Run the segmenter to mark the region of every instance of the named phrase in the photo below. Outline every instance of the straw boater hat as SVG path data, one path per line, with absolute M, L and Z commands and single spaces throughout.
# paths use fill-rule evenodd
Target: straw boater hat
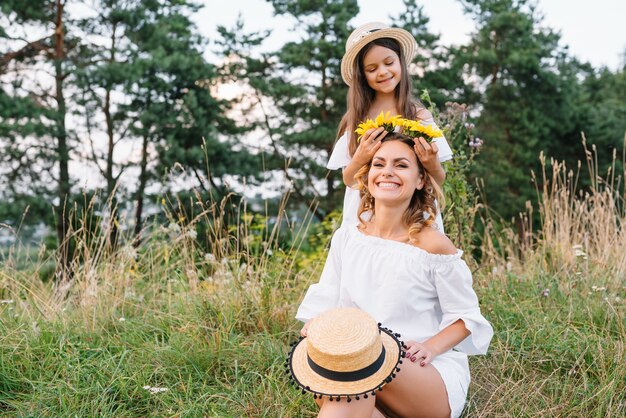
M 322 313 L 312 321 L 308 329 L 307 336 L 294 345 L 287 360 L 287 366 L 295 384 L 301 388 L 303 393 L 310 392 L 317 398 L 327 397 L 330 401 L 339 401 L 343 399 L 350 401 L 375 395 L 376 391 L 382 391 L 384 385 L 392 380 L 400 370 L 399 365 L 404 354 L 399 334 L 394 334 L 389 330 L 376 323 L 374 319 L 366 313 L 356 308 L 336 308 Z
M 353 74 L 354 62 L 358 54 L 364 46 L 375 39 L 386 38 L 390 38 L 395 40 L 399 43 L 407 65 L 414 59 L 417 48 L 417 44 L 413 36 L 407 31 L 403 29 L 391 27 L 379 22 L 375 22 L 365 24 L 355 29 L 349 37 L 346 43 L 346 51 L 341 63 L 341 72 L 343 80 L 347 85 L 351 85 Z

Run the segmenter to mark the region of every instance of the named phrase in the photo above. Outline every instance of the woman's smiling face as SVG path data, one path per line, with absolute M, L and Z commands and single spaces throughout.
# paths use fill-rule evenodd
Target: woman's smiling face
M 423 181 L 415 152 L 409 145 L 397 140 L 383 142 L 374 156 L 372 162 L 368 175 L 368 188 L 371 195 L 379 202 L 395 203 L 410 202 L 415 190 L 423 188 Z
M 363 66 L 362 70 L 368 84 L 374 91 L 382 93 L 392 93 L 401 80 L 402 72 L 399 56 L 391 49 L 379 45 L 375 45 L 363 56 Z

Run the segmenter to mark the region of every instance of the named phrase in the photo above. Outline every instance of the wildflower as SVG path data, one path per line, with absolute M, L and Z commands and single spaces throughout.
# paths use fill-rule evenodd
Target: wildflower
M 367 130 L 375 128 L 384 127 L 387 132 L 392 132 L 395 130 L 396 126 L 400 126 L 403 120 L 400 115 L 391 116 L 389 112 L 381 112 L 374 120 L 370 119 L 366 119 L 365 121 L 360 123 L 355 131 L 359 136 L 357 140 L 359 140 Z
M 273 251 L 270 249 L 269 248 L 266 252 L 268 256 L 269 256 L 273 255 Z
M 209 262 L 213 262 L 217 260 L 216 259 L 215 256 L 211 253 L 206 253 L 204 257 L 205 261 Z
M 189 268 L 190 269 L 186 269 L 185 273 L 186 277 L 190 280 L 197 280 L 198 278 L 197 272 L 193 269 Z
M 125 322 L 126 321 L 125 317 L 120 317 L 119 320 L 121 322 Z
M 15 302 L 11 299 L 7 299 L 3 300 L 0 300 L 0 304 L 12 304 Z
M 128 245 L 123 248 L 123 253 L 126 258 L 135 260 L 136 259 L 138 254 L 136 249 L 132 246 L 130 245 Z
M 483 140 L 481 138 L 477 137 L 470 139 L 469 144 L 470 147 L 475 149 L 479 149 L 483 144 Z
M 550 290 L 548 288 L 544 288 L 546 289 L 543 289 L 542 294 L 543 297 L 548 297 L 549 295 Z
M 147 390 L 152 393 L 157 393 L 164 392 L 169 390 L 168 388 L 164 388 L 152 387 L 148 385 L 144 386 L 143 385 L 143 389 Z
M 190 229 L 186 234 L 190 239 L 195 240 L 197 237 L 197 231 L 194 229 Z
M 435 138 L 443 136 L 442 131 L 433 125 L 425 125 L 420 121 L 416 121 L 403 119 L 401 125 L 403 128 L 403 133 L 412 138 L 423 137 L 427 142 L 431 142 Z
M 472 123 L 470 123 L 466 122 L 464 125 L 466 129 L 470 130 L 474 128 L 476 126 Z

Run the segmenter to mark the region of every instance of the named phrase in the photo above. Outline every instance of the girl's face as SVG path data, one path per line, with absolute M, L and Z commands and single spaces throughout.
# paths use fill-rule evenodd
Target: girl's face
M 400 82 L 402 74 L 400 59 L 398 55 L 392 50 L 382 46 L 375 45 L 363 56 L 363 67 L 362 69 L 368 84 L 374 91 L 381 93 L 390 93 L 394 91 L 396 87 Z
M 371 195 L 376 199 L 376 202 L 397 203 L 409 203 L 416 189 L 421 189 L 424 183 L 417 160 L 417 157 L 414 150 L 400 141 L 395 140 L 393 141 L 383 142 L 381 146 L 374 156 L 372 162 L 368 175 L 368 182 L 367 186 Z

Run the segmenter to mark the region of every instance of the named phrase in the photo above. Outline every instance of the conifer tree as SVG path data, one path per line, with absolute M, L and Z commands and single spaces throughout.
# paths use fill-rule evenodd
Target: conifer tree
M 65 124 L 68 113 L 67 86 L 72 80 L 80 58 L 76 52 L 80 43 L 80 38 L 73 30 L 73 23 L 66 13 L 67 0 L 22 2 L 11 0 L 2 3 L 0 11 L 6 25 L 0 34 L 6 41 L 0 65 L 3 76 L 12 79 L 10 91 L 4 90 L 4 101 L 8 104 L 14 99 L 23 106 L 20 111 L 31 112 L 30 116 L 22 115 L 31 122 L 25 136 L 18 134 L 9 138 L 4 148 L 16 168 L 22 168 L 10 175 L 12 187 L 20 187 L 19 192 L 30 196 L 27 200 L 40 199 L 53 201 L 59 260 L 57 278 L 67 277 L 71 255 L 68 234 L 69 228 L 68 207 L 71 203 L 71 182 L 69 170 L 70 157 L 75 144 L 75 135 Z M 4 126 L 21 122 L 10 111 L 2 114 Z
M 559 158 L 558 150 L 564 147 L 576 147 L 571 134 L 576 131 L 576 111 L 573 105 L 577 71 L 566 50 L 559 45 L 559 35 L 541 25 L 542 19 L 530 1 L 523 0 L 467 0 L 462 2 L 466 11 L 478 25 L 470 41 L 455 57 L 457 67 L 466 66 L 468 79 L 473 80 L 480 110 L 477 125 L 478 134 L 484 139 L 484 146 L 477 166 L 476 175 L 484 179 L 488 204 L 506 217 L 514 216 L 534 194 L 534 185 L 531 181 L 530 170 L 539 171 L 539 154 L 553 152 L 554 157 Z
M 345 50 L 345 43 L 352 29 L 348 22 L 359 13 L 356 0 L 269 0 L 274 7 L 276 14 L 293 18 L 296 31 L 300 39 L 286 44 L 275 54 L 279 62 L 274 75 L 268 82 L 266 94 L 272 98 L 280 114 L 274 119 L 276 138 L 283 153 L 289 160 L 291 177 L 306 200 L 302 203 L 309 204 L 323 195 L 327 195 L 321 202 L 317 214 L 319 218 L 341 204 L 343 188 L 338 188 L 342 181 L 336 172 L 328 172 L 325 167 L 337 137 L 337 127 L 346 108 L 347 88 L 340 76 L 340 60 Z

